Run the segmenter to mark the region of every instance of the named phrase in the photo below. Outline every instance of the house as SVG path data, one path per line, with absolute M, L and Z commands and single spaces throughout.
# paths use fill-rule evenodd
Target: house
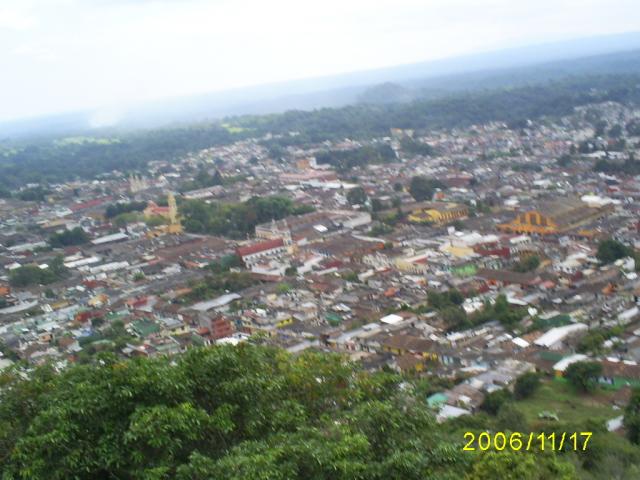
M 289 251 L 291 241 L 290 237 L 285 237 L 283 238 L 276 238 L 237 248 L 236 252 L 248 269 L 259 263 L 266 258 L 281 255 Z
M 391 353 L 398 356 L 401 356 L 409 354 L 414 355 L 419 355 L 426 360 L 438 361 L 439 357 L 437 351 L 439 345 L 432 340 L 427 339 L 405 334 L 399 334 L 395 335 L 391 335 L 381 342 L 382 351 Z
M 619 388 L 619 387 L 630 386 L 636 387 L 640 386 L 640 365 L 632 361 L 623 361 L 613 358 L 608 358 L 602 361 L 602 373 L 598 380 L 600 383 Z

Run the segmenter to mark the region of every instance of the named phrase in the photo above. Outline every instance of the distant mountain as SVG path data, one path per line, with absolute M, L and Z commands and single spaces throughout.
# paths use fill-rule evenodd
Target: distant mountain
M 435 98 L 455 91 L 525 85 L 581 74 L 634 73 L 640 71 L 640 32 L 589 38 L 542 45 L 517 48 L 373 70 L 245 88 L 189 97 L 175 98 L 135 105 L 121 111 L 110 109 L 86 112 L 81 112 L 0 123 L 0 140 L 35 134 L 57 135 L 71 133 L 80 133 L 102 126 L 115 126 L 123 128 L 155 127 L 172 123 L 187 123 L 236 115 L 277 113 L 289 110 L 309 110 L 327 107 L 337 107 L 359 102 L 372 103 L 402 102 L 417 98 Z

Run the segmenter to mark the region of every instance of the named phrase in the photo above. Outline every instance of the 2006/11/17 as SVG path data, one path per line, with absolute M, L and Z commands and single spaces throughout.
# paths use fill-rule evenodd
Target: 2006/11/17
M 488 432 L 483 432 L 477 435 L 473 432 L 466 432 L 464 436 L 466 443 L 463 449 L 465 451 L 476 451 L 475 443 L 477 443 L 478 449 L 484 451 L 488 450 L 492 448 L 498 451 L 509 449 L 515 451 L 519 451 L 523 449 L 527 451 L 537 447 L 542 451 L 546 450 L 561 451 L 566 447 L 575 451 L 581 450 L 585 451 L 593 432 L 574 432 L 572 433 L 564 432 L 560 435 L 555 433 L 535 433 L 523 434 L 519 432 L 508 433 L 498 432 L 492 434 Z

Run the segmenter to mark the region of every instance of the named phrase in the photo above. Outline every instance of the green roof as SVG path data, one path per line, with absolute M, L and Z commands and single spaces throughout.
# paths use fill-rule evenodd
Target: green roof
M 143 337 L 147 337 L 151 335 L 160 331 L 160 327 L 155 323 L 149 320 L 143 320 L 136 320 L 131 324 L 136 333 Z
M 325 314 L 325 319 L 332 325 L 339 325 L 342 321 L 343 320 L 341 316 L 337 314 L 332 312 L 329 312 Z
M 447 396 L 443 393 L 439 392 L 432 395 L 427 398 L 427 404 L 431 407 L 437 407 L 447 402 Z

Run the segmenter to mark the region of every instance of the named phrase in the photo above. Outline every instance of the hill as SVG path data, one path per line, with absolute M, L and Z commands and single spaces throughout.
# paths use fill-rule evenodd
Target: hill
M 437 424 L 425 404 L 397 375 L 389 373 L 367 374 L 335 355 L 313 354 L 292 357 L 278 349 L 248 345 L 192 350 L 174 360 L 164 358 L 123 361 L 105 355 L 97 366 L 73 366 L 58 374 L 49 366 L 39 367 L 26 378 L 17 372 L 4 373 L 0 379 L 0 467 L 4 479 L 237 479 L 425 479 L 488 478 L 507 468 L 517 468 L 522 480 L 548 478 L 576 479 L 573 466 L 563 458 L 540 454 L 537 462 L 532 454 L 462 452 L 462 436 L 451 438 L 444 427 Z
M 153 101 L 114 108 L 97 109 L 0 123 L 0 138 L 40 134 L 75 134 L 89 132 L 103 126 L 116 126 L 124 128 L 155 128 L 171 124 L 207 121 L 228 116 L 280 113 L 290 110 L 310 110 L 324 108 L 336 108 L 355 103 L 362 99 L 371 100 L 369 89 L 377 89 L 379 85 L 390 83 L 408 90 L 399 98 L 435 98 L 454 91 L 528 85 L 532 83 L 563 78 L 569 75 L 590 75 L 608 73 L 632 73 L 638 71 L 638 62 L 625 59 L 626 52 L 640 49 L 640 32 L 576 39 L 547 44 L 513 48 L 375 69 L 229 90 Z

